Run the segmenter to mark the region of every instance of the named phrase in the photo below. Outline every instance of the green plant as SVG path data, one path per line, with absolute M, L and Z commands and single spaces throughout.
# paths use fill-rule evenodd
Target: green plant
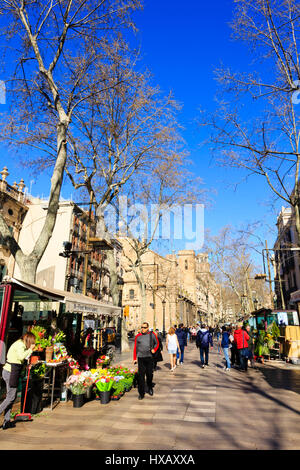
M 60 330 L 59 331 L 59 332 L 55 334 L 55 335 L 52 339 L 53 343 L 62 343 L 66 341 L 66 336 L 64 332 Z
M 32 373 L 34 377 L 44 377 L 46 372 L 46 364 L 44 363 L 42 364 L 40 364 L 32 368 Z
M 52 346 L 53 342 L 52 344 L 52 337 L 50 336 L 47 338 L 42 338 L 40 342 L 41 347 L 44 348 Z

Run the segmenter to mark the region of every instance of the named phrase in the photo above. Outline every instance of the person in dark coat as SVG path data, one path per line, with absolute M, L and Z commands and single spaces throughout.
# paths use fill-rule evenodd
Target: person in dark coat
M 143 400 L 145 393 L 145 375 L 147 379 L 147 389 L 150 396 L 154 395 L 153 394 L 153 356 L 159 348 L 159 343 L 155 333 L 153 331 L 149 332 L 149 324 L 146 322 L 144 322 L 141 327 L 142 333 L 138 333 L 135 338 L 134 346 L 133 355 L 134 364 L 138 363 L 138 382 L 139 400 Z
M 154 370 L 157 370 L 157 363 L 163 361 L 162 353 L 161 352 L 163 349 L 163 339 L 161 334 L 157 328 L 155 331 L 159 344 L 158 350 L 156 352 L 153 356 L 153 366 Z
M 187 345 L 187 334 L 184 328 L 183 329 L 183 324 L 181 323 L 176 331 L 176 336 L 177 334 L 178 341 L 180 348 L 180 363 L 182 366 L 184 359 L 184 349 Z
M 206 325 L 202 325 L 201 329 L 198 331 L 196 339 L 196 347 L 200 349 L 200 358 L 202 369 L 206 366 L 208 366 L 209 352 L 209 346 L 210 344 L 212 348 L 213 346 L 213 341 L 212 336 L 208 329 Z M 205 360 L 204 358 L 205 355 Z

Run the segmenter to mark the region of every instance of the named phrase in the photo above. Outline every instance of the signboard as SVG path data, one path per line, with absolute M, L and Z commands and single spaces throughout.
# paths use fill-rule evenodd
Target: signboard
M 130 308 L 128 305 L 124 307 L 123 314 L 124 317 L 129 317 L 129 312 Z

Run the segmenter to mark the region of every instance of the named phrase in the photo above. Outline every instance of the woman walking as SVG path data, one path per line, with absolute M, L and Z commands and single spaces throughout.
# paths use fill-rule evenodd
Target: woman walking
M 231 368 L 231 363 L 229 357 L 229 350 L 230 346 L 231 346 L 229 337 L 230 335 L 227 327 L 223 325 L 222 330 L 222 334 L 221 345 L 223 352 L 225 358 L 226 364 L 224 368 L 225 371 L 229 371 Z
M 171 371 L 174 371 L 176 367 L 176 356 L 177 352 L 180 348 L 177 336 L 173 327 L 172 326 L 169 330 L 166 340 L 166 347 L 170 355 Z
M 35 347 L 35 335 L 29 332 L 25 334 L 18 340 L 12 344 L 8 351 L 7 356 L 6 363 L 3 368 L 2 378 L 5 381 L 7 390 L 6 397 L 0 406 L 0 414 L 4 411 L 5 413 L 4 418 L 4 422 L 2 426 L 3 429 L 7 429 L 15 426 L 15 423 L 10 421 L 11 410 L 16 397 L 18 382 L 24 361 L 30 357 Z

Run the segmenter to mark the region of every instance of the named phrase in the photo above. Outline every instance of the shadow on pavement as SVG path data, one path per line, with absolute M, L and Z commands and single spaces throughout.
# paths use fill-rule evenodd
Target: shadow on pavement
M 260 371 L 264 378 L 268 383 L 270 385 L 274 388 L 289 390 L 300 394 L 300 370 L 289 370 L 269 368 L 265 368 L 261 367 Z

